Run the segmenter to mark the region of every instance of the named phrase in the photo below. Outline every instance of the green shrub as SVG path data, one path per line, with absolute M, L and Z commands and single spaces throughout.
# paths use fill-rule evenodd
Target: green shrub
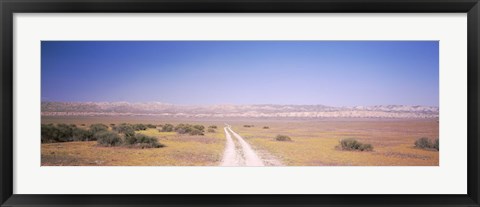
M 50 124 L 42 124 L 41 127 L 41 142 L 44 143 L 65 142 L 74 141 L 73 136 L 73 132 L 76 127 L 75 125 L 59 124 L 55 126 L 56 125 Z
M 198 129 L 194 129 L 190 131 L 189 134 L 192 135 L 204 135 L 204 131 Z
M 174 129 L 177 133 L 182 134 L 199 135 L 204 135 L 204 128 L 206 128 L 202 125 L 195 125 L 185 124 L 181 123 L 183 124 L 178 124 Z
M 184 128 L 189 125 L 181 123 L 179 124 L 177 124 L 174 128 L 175 131 L 179 129 Z
M 213 129 L 217 129 L 217 126 L 215 125 L 211 125 L 207 128 Z
M 435 148 L 438 152 L 439 150 L 439 139 L 437 139 L 439 138 L 435 139 L 434 146 L 433 144 L 434 150 Z
M 100 131 L 96 133 L 95 132 L 94 136 L 97 140 L 97 143 L 102 146 L 106 146 L 108 147 L 121 145 L 122 144 L 122 140 L 118 134 L 113 132 L 105 131 Z
M 429 138 L 424 137 L 417 139 L 414 144 L 415 146 L 416 147 L 422 149 L 433 149 L 438 151 L 439 149 L 439 140 L 438 138 L 436 139 L 432 142 Z
M 373 150 L 373 146 L 370 144 L 365 144 L 360 142 L 353 138 L 346 138 L 348 139 L 344 139 L 340 140 L 340 144 L 339 148 L 342 150 L 355 151 L 371 151 Z
M 133 126 L 134 130 L 137 131 L 145 130 L 148 128 L 143 124 L 136 124 L 134 125 Z
M 124 123 L 121 124 L 113 128 L 113 130 L 117 132 L 125 135 L 125 137 L 132 136 L 136 135 L 135 134 L 135 131 L 132 125 Z
M 61 139 L 62 141 L 62 135 L 58 129 L 57 128 L 57 127 L 52 124 L 42 124 L 41 127 L 41 142 L 44 143 L 50 143 L 59 142 Z
M 93 133 L 89 130 L 84 129 L 80 128 L 74 128 L 73 131 L 73 140 L 76 141 L 94 141 L 96 140 Z
M 373 146 L 370 144 L 361 144 L 358 149 L 358 150 L 363 151 L 371 151 L 373 150 Z
M 75 125 L 59 124 L 57 126 L 58 131 L 59 129 L 60 136 L 58 141 L 60 142 L 64 142 L 73 141 L 73 131 L 76 127 Z
M 207 132 L 211 133 L 215 133 L 216 132 L 215 129 L 211 128 L 208 128 Z
M 263 129 L 269 129 L 269 126 L 264 126 Z
M 162 126 L 160 131 L 165 132 L 170 132 L 174 131 L 174 126 L 171 124 L 166 124 Z
M 151 124 L 147 124 L 146 126 L 147 128 L 151 128 L 155 129 L 156 127 L 156 125 Z
M 276 141 L 292 141 L 292 140 L 289 136 L 283 135 L 277 135 L 275 138 Z
M 254 127 L 254 125 L 242 125 L 247 128 Z
M 94 124 L 90 125 L 90 131 L 94 134 L 95 134 L 102 131 L 108 131 L 108 126 L 107 126 L 103 124 Z
M 85 141 L 94 140 L 93 134 L 91 131 L 76 127 L 76 125 L 72 124 L 69 125 L 65 124 L 60 124 L 56 125 L 52 124 L 41 124 L 41 142 L 44 143 L 66 142 L 75 141 Z
M 142 134 L 138 134 L 138 133 L 133 136 L 125 138 L 125 144 L 129 145 L 133 147 L 146 148 L 157 148 L 164 147 L 164 145 L 158 142 L 157 138 L 148 136 Z
M 189 132 L 190 129 L 191 131 L 191 127 L 188 126 L 190 125 L 182 124 L 184 123 L 176 125 L 174 129 L 175 131 L 176 132 L 180 134 L 185 134 Z
M 49 143 L 51 141 L 53 133 L 53 129 L 52 125 L 48 124 L 41 124 L 41 143 Z
M 415 147 L 424 149 L 425 148 L 431 148 L 432 145 L 433 147 L 433 145 L 429 139 L 425 137 L 423 137 L 418 139 L 417 139 L 414 144 L 415 144 Z

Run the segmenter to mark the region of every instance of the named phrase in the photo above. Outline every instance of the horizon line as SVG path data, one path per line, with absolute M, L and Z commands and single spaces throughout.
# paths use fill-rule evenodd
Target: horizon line
M 435 107 L 439 108 L 439 106 L 433 105 L 408 104 L 384 104 L 362 105 L 340 105 L 336 106 L 321 104 L 285 104 L 263 103 L 257 103 L 239 104 L 229 103 L 207 104 L 178 104 L 165 102 L 155 101 L 141 102 L 119 101 L 46 101 L 42 100 L 41 103 L 116 103 L 139 104 L 149 104 L 153 103 L 169 105 L 184 106 L 204 106 L 227 105 L 239 106 L 252 105 L 277 105 L 284 106 L 288 105 L 299 106 L 314 106 L 337 107 L 361 107 L 384 106 L 409 106 L 414 107 L 418 106 L 429 107 Z

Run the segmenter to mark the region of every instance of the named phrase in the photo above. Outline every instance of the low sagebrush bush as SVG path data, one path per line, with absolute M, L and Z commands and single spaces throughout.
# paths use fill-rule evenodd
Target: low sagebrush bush
M 73 141 L 73 131 L 76 127 L 75 125 L 59 124 L 57 125 L 57 129 L 58 129 L 60 134 L 59 139 L 58 141 L 63 142 Z
M 119 125 L 114 127 L 113 130 L 119 133 L 123 134 L 127 137 L 128 136 L 133 136 L 135 135 L 135 131 L 132 125 L 124 123 L 123 123 Z
M 75 128 L 74 127 L 72 136 L 74 141 L 92 141 L 96 140 L 93 133 L 89 130 L 84 129 L 80 128 Z
M 425 149 L 433 149 L 438 151 L 439 149 L 439 140 L 438 138 L 433 141 L 433 142 L 429 139 L 425 137 L 424 137 L 417 139 L 414 144 L 416 148 Z
M 354 151 L 371 151 L 373 150 L 373 146 L 371 144 L 367 144 L 360 142 L 353 138 L 346 138 L 348 139 L 344 139 L 340 140 L 340 145 L 338 146 L 341 150 Z
M 205 131 L 201 130 L 195 128 L 187 133 L 191 134 L 189 135 L 204 135 L 204 132 Z
M 106 131 L 101 131 L 96 133 L 95 132 L 94 136 L 97 140 L 97 143 L 102 146 L 106 146 L 108 147 L 121 145 L 123 142 L 121 138 L 117 133 Z
M 170 132 L 174 131 L 174 126 L 171 124 L 166 124 L 162 126 L 160 131 L 163 132 Z
M 216 129 L 217 129 L 217 126 L 215 125 L 211 125 L 207 128 Z
M 204 135 L 204 128 L 206 128 L 202 125 L 198 125 L 182 124 L 178 124 L 174 129 L 177 133 L 182 134 L 199 135 Z
M 373 150 L 373 146 L 370 144 L 361 144 L 359 148 L 358 149 L 358 150 L 363 151 L 371 151 Z
M 254 125 L 243 125 L 243 127 L 249 128 L 254 127 Z
M 292 141 L 292 140 L 289 136 L 283 135 L 277 135 L 275 138 L 276 141 Z
M 147 128 L 151 128 L 155 129 L 157 126 L 152 124 L 147 124 L 146 126 Z
M 436 139 L 435 140 L 433 147 L 435 149 L 438 151 L 439 151 L 439 139 L 438 138 Z
M 94 134 L 95 134 L 102 131 L 108 131 L 108 126 L 107 126 L 103 124 L 94 124 L 90 125 L 90 131 Z
M 138 133 L 133 136 L 126 137 L 125 140 L 125 144 L 126 144 L 133 147 L 148 148 L 157 148 L 164 147 L 164 145 L 158 142 L 157 138 L 148 136 L 147 135 L 139 134 Z
M 76 130 L 76 126 L 74 125 L 60 124 L 56 125 L 50 124 L 42 124 L 41 127 L 41 142 L 44 143 L 65 142 L 74 141 L 73 134 L 75 128 Z
M 44 143 L 49 143 L 58 142 L 62 139 L 61 136 L 62 136 L 60 132 L 57 128 L 57 127 L 52 124 L 42 124 L 41 127 L 41 142 Z
M 417 139 L 414 144 L 415 144 L 415 147 L 420 148 L 430 148 L 432 145 L 431 141 L 427 138 L 426 137 L 422 137 L 422 138 Z
M 140 131 L 145 130 L 148 128 L 143 124 L 134 124 L 133 127 L 135 131 Z
M 193 125 L 194 130 L 195 129 L 199 129 L 198 130 L 202 131 L 206 128 L 202 125 Z
M 93 135 L 97 132 L 105 130 L 109 129 L 104 127 L 99 125 L 95 125 L 89 130 L 81 128 L 77 128 L 76 125 L 72 124 L 68 125 L 69 124 L 60 124 L 56 125 L 50 124 L 41 124 L 41 142 L 44 143 L 65 142 L 78 141 L 89 141 L 96 140 Z
M 269 129 L 269 126 L 264 126 L 263 129 Z
M 210 128 L 206 131 L 210 133 L 215 133 L 216 132 L 215 129 L 211 128 Z
M 174 129 L 175 131 L 176 132 L 180 134 L 185 134 L 189 132 L 189 130 L 191 130 L 194 128 L 189 125 L 185 124 L 181 123 L 183 124 L 180 124 L 176 125 Z

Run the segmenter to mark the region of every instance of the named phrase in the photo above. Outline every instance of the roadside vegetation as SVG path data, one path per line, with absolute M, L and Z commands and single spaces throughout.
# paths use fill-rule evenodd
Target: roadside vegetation
M 434 150 L 439 151 L 439 140 L 438 138 L 432 141 L 431 139 L 424 137 L 417 139 L 414 144 L 416 148 L 425 149 Z

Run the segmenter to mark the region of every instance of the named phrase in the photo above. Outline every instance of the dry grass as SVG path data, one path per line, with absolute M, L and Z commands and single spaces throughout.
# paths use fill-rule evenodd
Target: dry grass
M 225 122 L 232 125 L 234 130 L 247 140 L 259 153 L 267 152 L 278 158 L 281 163 L 292 166 L 433 166 L 439 166 L 439 152 L 414 148 L 413 143 L 420 137 L 437 138 L 439 132 L 437 120 L 377 120 L 341 119 L 332 120 L 256 119 L 213 120 L 190 119 L 160 119 L 153 117 L 42 117 L 42 123 L 51 123 L 84 124 L 103 123 L 108 125 L 112 123 L 116 124 L 125 123 L 163 124 L 168 123 L 174 124 L 183 123 L 208 125 L 216 125 L 220 128 L 214 133 L 207 133 L 203 136 L 178 135 L 174 132 L 160 132 L 154 129 L 139 132 L 151 136 L 157 137 L 159 141 L 167 146 L 163 148 L 139 149 L 123 147 L 98 147 L 95 142 L 79 142 L 42 144 L 42 165 L 95 165 L 118 166 L 214 166 L 220 163 L 224 148 L 225 136 L 222 128 Z M 343 151 L 334 148 L 339 144 L 339 140 L 345 138 L 355 138 L 360 142 L 372 144 L 375 149 L 371 152 Z M 277 142 L 274 137 L 280 133 L 291 137 L 293 141 L 287 142 Z M 245 125 L 254 125 L 260 127 L 242 127 Z M 269 125 L 269 129 L 262 128 Z
M 341 166 L 439 166 L 439 153 L 434 151 L 427 151 L 414 148 L 413 144 L 418 137 L 438 137 L 438 123 L 434 120 L 338 120 L 328 120 L 326 121 L 297 121 L 269 123 L 270 131 L 257 128 L 243 128 L 241 123 L 234 125 L 234 129 L 251 143 L 253 147 L 269 151 L 279 158 L 287 165 L 300 166 L 320 166 L 324 165 Z M 353 137 L 362 142 L 372 144 L 375 149 L 371 152 L 342 151 L 335 149 L 340 139 Z M 284 134 L 289 136 L 295 141 L 289 142 L 278 142 L 274 140 L 276 134 Z

